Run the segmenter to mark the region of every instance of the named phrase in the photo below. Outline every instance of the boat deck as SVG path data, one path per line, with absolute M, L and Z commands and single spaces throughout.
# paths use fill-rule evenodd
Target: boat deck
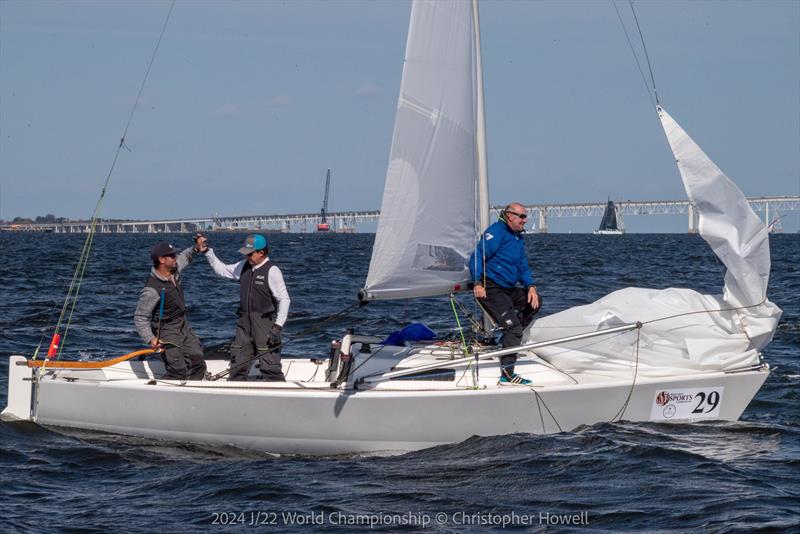
M 158 358 L 121 362 L 103 369 L 61 369 L 49 371 L 50 377 L 59 380 L 90 382 L 125 382 L 213 389 L 254 389 L 296 391 L 350 389 L 382 391 L 406 391 L 441 390 L 448 391 L 464 389 L 508 388 L 514 386 L 498 386 L 500 373 L 499 362 L 495 359 L 480 361 L 474 373 L 475 364 L 456 364 L 452 367 L 446 366 L 436 372 L 367 383 L 358 380 L 366 376 L 440 362 L 445 363 L 455 357 L 451 352 L 438 349 L 413 350 L 411 355 L 398 361 L 399 348 L 392 348 L 386 356 L 372 359 L 373 366 L 365 365 L 366 356 L 356 355 L 350 380 L 336 386 L 336 377 L 329 373 L 329 360 L 301 358 L 283 358 L 283 365 L 286 382 L 263 381 L 259 379 L 257 366 L 252 369 L 247 381 L 227 381 L 225 374 L 229 364 L 227 360 L 207 360 L 208 372 L 216 379 L 199 381 L 164 380 L 164 366 Z M 540 388 L 609 381 L 609 377 L 584 373 L 570 375 L 556 369 L 531 354 L 517 361 L 516 372 L 523 377 L 533 381 L 533 388 Z M 613 379 L 618 382 L 623 376 Z

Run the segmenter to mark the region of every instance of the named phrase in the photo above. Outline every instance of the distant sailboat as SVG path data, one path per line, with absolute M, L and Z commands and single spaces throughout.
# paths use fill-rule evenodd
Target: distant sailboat
M 618 215 L 615 204 L 609 198 L 601 223 L 598 230 L 594 231 L 594 234 L 599 235 L 621 235 L 625 233 L 624 228 Z

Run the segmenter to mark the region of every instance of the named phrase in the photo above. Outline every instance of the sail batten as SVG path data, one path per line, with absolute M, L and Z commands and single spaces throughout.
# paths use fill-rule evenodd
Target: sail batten
M 469 280 L 468 258 L 475 241 L 479 205 L 477 181 L 478 169 L 476 142 L 477 105 L 475 44 L 472 5 L 466 2 L 415 2 L 412 6 L 407 46 L 380 217 L 367 280 L 360 296 L 367 300 L 422 297 L 448 293 Z

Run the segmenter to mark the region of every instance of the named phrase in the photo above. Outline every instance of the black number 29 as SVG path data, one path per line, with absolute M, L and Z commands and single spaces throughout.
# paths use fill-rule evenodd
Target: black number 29
M 718 391 L 713 391 L 707 395 L 705 392 L 700 392 L 696 395 L 699 401 L 692 413 L 708 413 L 715 410 L 719 403 L 720 397 Z

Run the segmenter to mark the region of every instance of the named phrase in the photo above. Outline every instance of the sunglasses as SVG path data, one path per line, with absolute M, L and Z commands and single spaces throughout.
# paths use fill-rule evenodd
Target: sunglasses
M 507 211 L 504 213 L 514 215 L 523 220 L 527 218 L 528 217 L 527 213 L 518 213 L 510 211 Z

